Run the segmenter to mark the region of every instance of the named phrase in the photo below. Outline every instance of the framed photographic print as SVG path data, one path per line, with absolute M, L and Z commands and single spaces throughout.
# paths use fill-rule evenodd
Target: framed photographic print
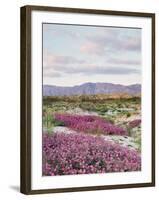
M 114 11 L 34 6 L 23 6 L 21 10 L 21 192 L 25 194 L 31 194 L 111 189 L 122 188 L 154 186 L 155 182 L 155 59 L 155 13 L 146 13 Z

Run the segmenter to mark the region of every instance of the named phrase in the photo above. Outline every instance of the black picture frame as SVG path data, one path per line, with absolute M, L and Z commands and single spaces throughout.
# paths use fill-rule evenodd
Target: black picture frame
M 20 191 L 25 194 L 34 194 L 53 193 L 70 192 L 94 190 L 119 189 L 124 188 L 129 188 L 146 187 L 155 186 L 155 13 L 126 12 L 121 11 L 101 10 L 84 9 L 72 8 L 52 7 L 42 6 L 25 6 L 21 8 L 21 142 L 21 146 L 20 159 L 21 157 L 20 168 L 21 177 L 20 184 Z M 31 39 L 32 41 L 31 34 L 31 13 L 36 10 L 37 11 L 41 11 L 71 13 L 91 14 L 104 15 L 126 16 L 137 17 L 144 17 L 152 19 L 152 31 L 151 29 L 152 37 L 152 65 L 151 63 L 152 69 L 152 106 L 152 140 L 152 158 L 151 169 L 152 167 L 151 175 L 152 179 L 151 182 L 147 183 L 124 184 L 118 185 L 107 185 L 84 187 L 52 189 L 32 190 L 31 185 L 31 133 L 31 107 L 32 109 L 31 100 L 31 85 L 32 87 L 31 78 Z

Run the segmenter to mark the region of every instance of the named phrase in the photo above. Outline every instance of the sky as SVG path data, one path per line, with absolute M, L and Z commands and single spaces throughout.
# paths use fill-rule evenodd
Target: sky
M 43 84 L 62 86 L 70 86 L 79 85 L 88 82 L 101 82 L 127 85 L 141 83 L 141 29 L 128 28 L 112 27 L 88 26 L 57 24 L 43 24 Z

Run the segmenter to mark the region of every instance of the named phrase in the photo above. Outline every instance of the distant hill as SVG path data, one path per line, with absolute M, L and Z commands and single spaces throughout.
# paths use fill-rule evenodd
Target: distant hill
M 66 87 L 61 86 L 49 85 L 44 85 L 43 88 L 43 96 L 62 96 L 67 95 L 65 96 L 74 95 L 80 95 L 84 94 L 88 95 L 101 94 L 110 94 L 121 93 L 125 93 L 131 95 L 137 95 L 141 94 L 141 86 L 140 84 L 136 84 L 125 86 L 126 85 L 107 83 L 85 83 L 83 84 L 70 87 L 66 86 Z

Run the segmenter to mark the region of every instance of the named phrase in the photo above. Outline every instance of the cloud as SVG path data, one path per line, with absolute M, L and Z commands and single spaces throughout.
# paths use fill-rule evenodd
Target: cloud
M 91 54 L 95 54 L 100 55 L 104 53 L 104 50 L 105 46 L 101 46 L 101 45 L 92 41 L 91 42 L 87 42 L 81 45 L 83 46 L 80 47 L 80 51 L 83 53 Z
M 139 29 L 122 28 L 116 27 L 103 27 L 85 26 L 69 25 L 49 24 L 45 24 L 43 25 L 44 33 L 45 33 L 44 38 L 48 39 L 48 34 L 52 36 L 53 42 L 56 38 L 56 40 L 65 39 L 72 41 L 73 43 L 77 45 L 81 45 L 79 48 L 79 52 L 89 54 L 93 54 L 98 56 L 103 54 L 106 52 L 104 51 L 110 52 L 114 52 L 121 51 L 125 52 L 132 51 L 138 51 L 138 53 L 141 49 L 141 30 Z
M 101 45 L 101 46 L 106 45 L 110 47 L 111 49 L 115 49 L 117 48 L 119 50 L 139 50 L 141 46 L 140 41 L 138 38 L 130 37 L 120 37 L 122 36 L 114 37 L 112 39 L 112 35 L 111 37 L 98 37 L 100 38 L 96 37 L 90 39 L 97 43 Z
M 53 70 L 44 70 L 43 73 L 43 77 L 53 78 L 54 77 L 58 77 L 56 78 L 61 77 L 62 77 L 62 76 L 61 72 L 57 72 Z
M 130 68 L 113 66 L 98 66 L 94 65 L 84 66 L 76 66 L 72 65 L 68 66 L 61 65 L 57 65 L 53 67 L 48 71 L 43 74 L 48 77 L 56 77 L 72 75 L 88 75 L 86 76 L 95 75 L 104 75 L 102 74 L 109 75 L 122 75 L 135 74 L 139 74 L 140 72 L 140 70 L 134 68 Z
M 133 65 L 137 66 L 135 65 L 140 65 L 141 64 L 141 60 L 138 58 L 134 59 L 125 57 L 126 58 L 118 57 L 113 57 L 115 58 L 109 57 L 111 58 L 107 59 L 107 62 L 114 64 L 123 65 L 127 65 L 128 66 Z
M 131 33 L 130 29 L 128 33 L 127 33 L 126 29 L 117 29 L 119 28 L 110 29 L 110 31 L 109 28 L 107 29 L 101 33 L 99 32 L 95 35 L 91 34 L 84 39 L 86 39 L 85 43 L 82 44 L 80 49 L 82 53 L 83 52 L 98 55 L 100 55 L 104 53 L 104 50 L 107 50 L 109 52 L 114 52 L 114 53 L 118 51 L 128 52 L 137 51 L 141 51 L 141 32 L 140 34 L 132 31 L 134 31 L 133 28 Z
M 76 58 L 72 56 L 65 56 L 55 55 L 50 53 L 46 51 L 44 51 L 43 58 L 43 67 L 50 68 L 50 66 L 59 65 L 77 64 L 81 64 L 86 62 L 85 61 L 81 59 Z
M 103 61 L 100 62 L 99 59 L 93 60 L 81 59 L 71 56 L 65 56 L 57 55 L 49 53 L 46 51 L 44 51 L 43 68 L 43 76 L 48 78 L 55 77 L 62 77 L 70 75 L 84 75 L 88 76 L 93 75 L 104 75 L 102 74 L 111 75 L 123 75 L 134 74 L 138 74 L 140 73 L 140 69 L 139 67 L 140 61 L 139 59 L 135 59 L 124 57 L 113 57 L 109 56 L 108 58 Z M 88 45 L 89 46 L 83 50 L 86 51 L 86 50 L 91 52 L 92 48 L 89 49 L 88 47 L 92 47 Z
M 44 22 L 43 27 L 43 33 L 47 35 L 49 34 L 49 35 L 53 37 L 53 39 L 56 37 L 60 38 L 63 37 L 69 37 L 76 38 L 76 39 L 80 38 L 81 35 L 80 32 L 77 31 L 78 28 L 79 30 L 79 26 L 75 26 L 67 24 L 68 25 L 60 24 L 45 24 Z
M 51 82 L 58 81 L 55 83 L 59 84 L 60 81 L 69 82 L 72 84 L 79 82 L 91 80 L 98 79 L 98 81 L 102 80 L 106 77 L 110 82 L 114 80 L 121 83 L 133 82 L 139 82 L 141 73 L 141 30 L 137 29 L 106 27 L 81 26 L 71 25 L 65 25 L 52 24 L 44 26 L 43 55 L 43 74 L 44 82 Z
M 130 37 L 126 37 L 128 38 L 124 38 L 126 39 L 122 41 L 123 40 L 119 40 L 119 42 L 115 43 L 117 44 L 113 46 L 118 47 L 119 50 L 120 48 L 125 50 L 132 51 L 140 51 L 141 49 L 141 38 Z

